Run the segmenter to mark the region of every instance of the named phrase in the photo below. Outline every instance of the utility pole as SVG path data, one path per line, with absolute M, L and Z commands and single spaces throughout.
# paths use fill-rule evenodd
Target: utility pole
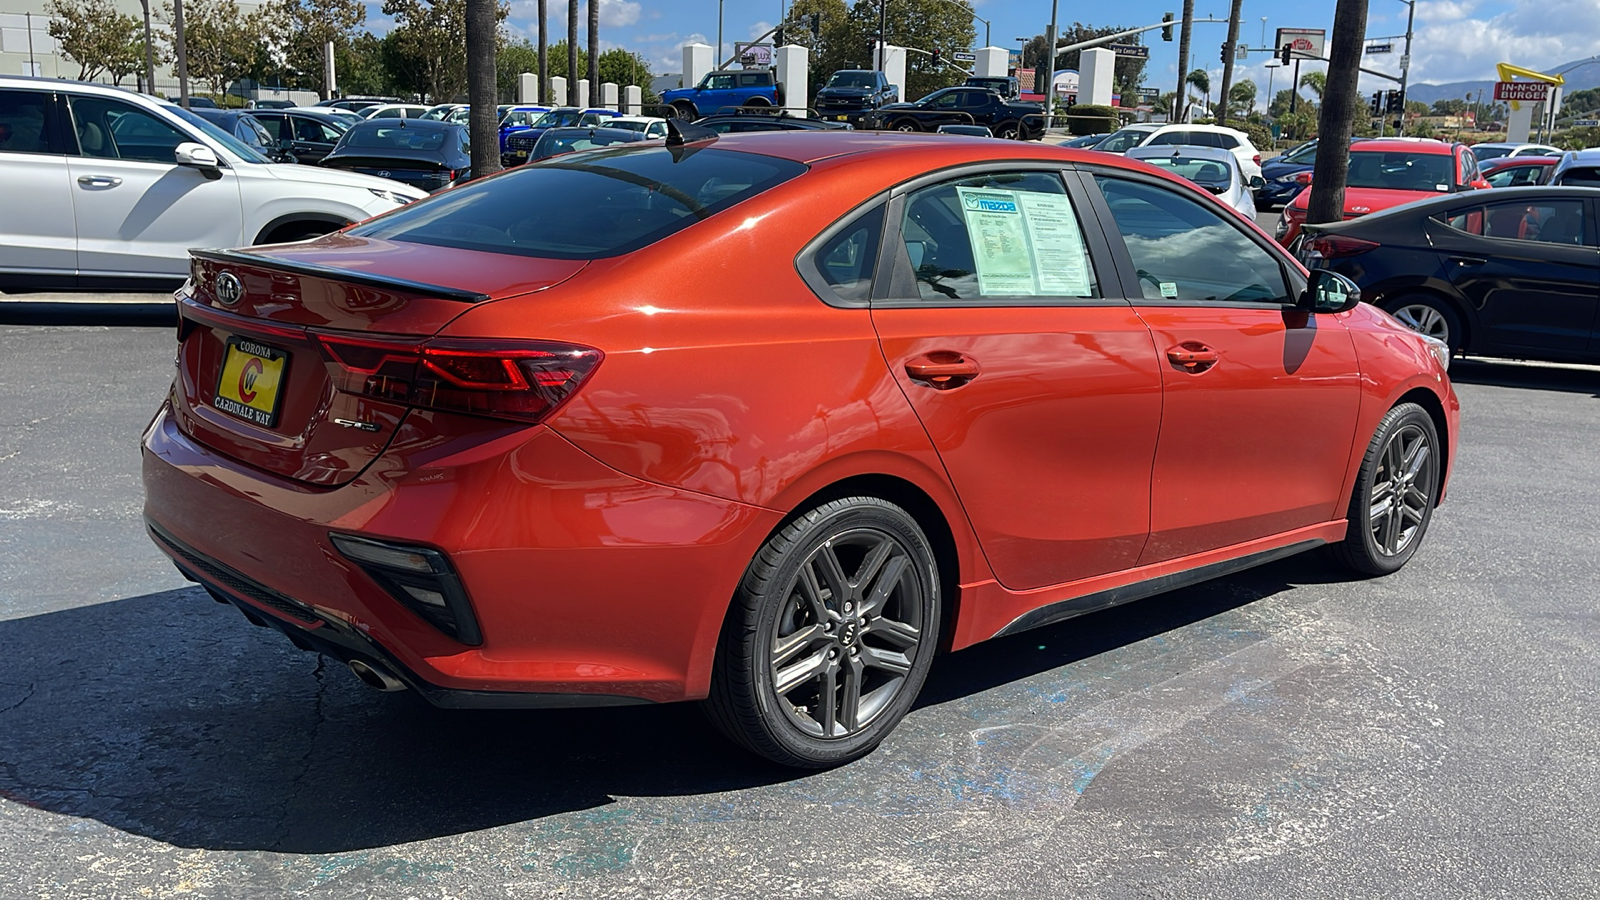
M 1048 73 L 1044 87 L 1046 127 L 1053 125 L 1057 52 L 1056 47 L 1058 30 L 1058 0 L 1052 0 L 1052 13 L 1046 36 L 1046 45 L 1047 61 L 1044 68 Z
M 1182 122 L 1183 113 L 1187 108 L 1187 78 L 1189 71 L 1191 35 L 1194 16 L 1194 0 L 1184 0 L 1182 13 L 1177 77 L 1177 95 L 1176 104 L 1171 122 Z
M 155 95 L 154 78 L 153 42 L 149 0 L 141 0 L 144 20 L 145 62 L 145 92 Z
M 550 100 L 547 19 L 548 0 L 537 0 L 538 82 L 537 102 L 541 105 L 549 105 Z
M 718 16 L 717 45 L 714 57 L 718 60 L 722 59 L 723 46 L 724 0 L 718 0 Z M 690 85 L 684 85 L 686 88 Z
M 1401 61 L 1400 100 L 1400 117 L 1401 127 L 1396 133 L 1403 135 L 1403 129 L 1406 113 L 1408 79 L 1412 48 L 1413 31 L 1415 7 L 1415 0 L 1400 0 L 1408 5 L 1408 17 L 1405 38 L 1405 51 Z
M 173 24 L 174 33 L 173 37 L 179 89 L 180 106 L 189 109 L 189 90 L 185 31 L 183 9 L 183 0 L 173 0 L 174 19 Z
M 470 102 L 468 132 L 473 178 L 484 177 L 500 170 L 499 143 L 496 111 L 497 95 L 496 51 L 498 22 L 497 0 L 467 0 L 465 11 L 465 41 L 467 52 L 468 97 Z
M 1361 99 L 1358 86 L 1367 18 L 1367 0 L 1337 0 L 1329 52 L 1325 86 L 1320 113 L 1315 170 L 1317 176 L 1312 185 L 1306 220 L 1310 225 L 1342 220 L 1348 171 L 1350 141 L 1354 114 Z
M 567 55 L 568 82 L 566 88 L 566 95 L 563 99 L 564 105 L 577 106 L 581 105 L 576 96 L 580 77 L 578 62 L 579 0 L 568 0 Z
M 880 12 L 875 69 L 879 71 L 886 71 L 887 23 L 887 0 L 879 0 Z M 901 85 L 901 97 L 905 96 L 905 86 Z
M 1218 125 L 1226 125 L 1230 102 L 1229 93 L 1231 89 L 1240 27 L 1240 20 L 1242 8 L 1242 0 L 1233 0 L 1228 26 L 1228 38 L 1223 47 L 1224 63 L 1219 99 L 1221 111 L 1214 116 Z

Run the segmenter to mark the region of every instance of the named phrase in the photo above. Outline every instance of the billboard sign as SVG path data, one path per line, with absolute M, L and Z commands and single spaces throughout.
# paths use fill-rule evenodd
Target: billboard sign
M 773 64 L 773 45 L 768 43 L 753 44 L 735 42 L 736 60 L 745 68 L 771 68 Z
M 1060 70 L 1055 73 L 1054 83 L 1054 89 L 1057 96 L 1077 95 L 1079 89 L 1080 76 L 1077 70 Z
M 1287 45 L 1291 51 L 1291 58 L 1324 58 L 1326 46 L 1326 29 L 1319 29 L 1278 28 L 1276 32 L 1276 47 L 1280 49 Z
M 1551 85 L 1543 82 L 1516 82 L 1502 81 L 1495 84 L 1493 96 L 1495 101 L 1543 102 L 1548 99 Z

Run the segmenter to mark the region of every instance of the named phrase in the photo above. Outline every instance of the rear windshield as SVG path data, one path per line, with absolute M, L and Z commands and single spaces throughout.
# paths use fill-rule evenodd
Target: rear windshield
M 1141 161 L 1167 169 L 1177 175 L 1197 184 L 1208 187 L 1227 187 L 1231 185 L 1232 177 L 1225 162 L 1210 159 L 1176 156 L 1143 157 Z
M 1453 169 L 1454 157 L 1446 154 L 1421 154 L 1406 152 L 1352 151 L 1349 155 L 1347 187 L 1419 191 L 1448 191 L 1454 181 Z
M 1504 157 L 1511 153 L 1512 148 L 1504 147 L 1474 146 L 1469 149 L 1480 162 L 1492 159 Z
M 876 73 L 861 71 L 842 71 L 836 73 L 831 77 L 826 86 L 836 88 L 873 88 L 876 84 Z
M 1132 148 L 1138 146 L 1153 133 L 1148 129 L 1123 129 L 1112 134 L 1102 142 L 1095 145 L 1094 149 L 1108 152 L 1123 153 Z
M 574 125 L 580 119 L 583 114 L 581 110 L 559 110 L 547 112 L 534 123 L 533 127 L 561 127 Z
M 1600 187 L 1600 168 L 1587 168 L 1575 167 L 1567 170 L 1560 175 L 1559 185 L 1572 186 Z
M 594 259 L 631 253 L 804 173 L 800 163 L 747 153 L 653 146 L 605 149 L 528 164 L 505 175 L 452 190 L 351 229 L 350 234 L 381 239 L 542 258 Z
M 622 143 L 630 143 L 637 140 L 635 133 L 618 134 L 608 130 L 589 130 L 575 131 L 551 130 L 541 136 L 534 149 L 534 155 L 539 158 Z
M 438 150 L 442 148 L 450 131 L 446 129 L 425 129 L 401 125 L 398 120 L 393 124 L 378 124 L 358 126 L 351 129 L 345 137 L 345 146 L 351 148 L 376 149 L 398 149 L 422 151 Z

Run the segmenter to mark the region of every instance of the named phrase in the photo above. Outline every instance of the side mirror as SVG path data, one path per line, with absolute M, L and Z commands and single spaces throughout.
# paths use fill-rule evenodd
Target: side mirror
M 1360 288 L 1348 278 L 1340 274 L 1322 269 L 1313 269 L 1310 274 L 1308 286 L 1298 306 L 1311 312 L 1328 314 L 1343 312 L 1355 308 L 1362 298 Z
M 199 168 L 203 170 L 216 170 L 220 168 L 220 162 L 215 152 L 210 148 L 196 142 L 185 142 L 177 145 L 175 149 L 175 160 L 178 165 Z
M 1266 187 L 1266 181 L 1261 175 L 1253 175 L 1249 177 L 1248 186 L 1253 190 L 1259 190 Z

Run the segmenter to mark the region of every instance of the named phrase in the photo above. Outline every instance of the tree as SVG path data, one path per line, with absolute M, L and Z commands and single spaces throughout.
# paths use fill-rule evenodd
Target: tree
M 423 95 L 435 102 L 447 102 L 466 96 L 468 89 L 468 62 L 466 50 L 466 9 L 468 0 L 384 0 L 383 11 L 395 19 L 396 27 L 385 40 L 386 63 L 398 85 L 410 92 Z M 495 6 L 497 27 L 510 10 L 498 1 Z
M 1328 70 L 1319 95 L 1323 101 L 1319 119 L 1319 140 L 1315 162 L 1316 179 L 1313 183 L 1307 211 L 1307 223 L 1314 224 L 1339 221 L 1343 218 L 1344 198 L 1348 170 L 1351 124 L 1362 103 L 1358 87 L 1367 17 L 1367 0 L 1337 0 L 1329 52 Z
M 247 75 L 256 61 L 256 51 L 260 44 L 252 26 L 260 22 L 244 14 L 235 0 L 184 0 L 184 37 L 189 75 L 205 84 L 213 94 L 223 95 L 233 82 Z M 169 0 L 165 11 L 168 22 L 175 22 L 176 10 Z
M 1323 100 L 1326 91 L 1327 75 L 1324 71 L 1311 71 L 1303 74 L 1300 79 L 1299 87 L 1310 89 L 1319 103 Z
M 1437 116 L 1456 116 L 1460 115 L 1468 110 L 1469 105 L 1466 101 L 1456 98 L 1447 98 L 1433 102 L 1431 109 L 1431 114 Z
M 849 39 L 853 33 L 850 24 L 851 11 L 843 0 L 795 0 L 789 7 L 783 26 L 786 43 L 807 47 L 810 51 L 810 69 L 813 74 L 813 90 L 823 84 L 832 72 L 860 66 L 866 56 L 867 46 L 850 46 Z M 815 36 L 811 30 L 810 22 L 813 15 L 819 16 L 819 31 Z
M 326 100 L 332 96 L 333 86 L 327 83 L 324 62 L 324 46 L 331 41 L 337 49 L 349 49 L 360 34 L 365 33 L 366 8 L 362 0 L 269 0 L 260 23 L 269 30 L 251 39 L 253 43 L 270 43 L 281 48 L 282 60 L 289 71 L 299 73 L 317 86 L 319 96 Z
M 537 75 L 538 83 L 537 100 L 539 104 L 544 105 L 550 103 L 550 90 L 548 60 L 548 0 L 537 0 Z
M 601 102 L 600 89 L 601 81 L 599 69 L 600 57 L 599 24 L 599 0 L 588 0 L 588 64 L 589 94 L 587 101 L 590 107 L 599 107 Z
M 1229 109 L 1233 102 L 1231 91 L 1233 80 L 1235 56 L 1235 49 L 1238 43 L 1242 0 L 1232 0 L 1228 29 L 1227 40 L 1223 48 L 1224 64 L 1221 84 L 1219 89 L 1220 109 L 1217 114 L 1217 124 L 1226 126 Z
M 577 38 L 579 17 L 578 13 L 580 0 L 568 0 L 568 25 L 566 41 L 568 66 L 567 71 L 568 83 L 564 101 L 570 105 L 578 105 L 576 96 L 577 84 L 580 78 L 579 51 Z
M 1179 79 L 1177 86 L 1178 101 L 1173 113 L 1172 121 L 1180 121 L 1187 109 L 1187 91 L 1186 84 L 1190 55 L 1190 43 L 1194 14 L 1194 0 L 1184 0 L 1182 11 L 1178 67 Z
M 496 55 L 497 91 L 501 102 L 512 102 L 518 98 L 519 76 L 523 73 L 537 73 L 538 57 L 538 50 L 531 42 L 523 39 L 518 41 L 506 43 L 499 47 Z
M 501 13 L 497 0 L 466 0 L 465 19 L 465 45 L 469 104 L 468 131 L 473 178 L 480 178 L 501 170 L 497 109 L 496 70 L 496 54 Z
M 653 105 L 659 103 L 659 98 L 652 89 L 651 83 L 653 78 L 648 61 L 642 55 L 620 48 L 613 48 L 600 54 L 598 61 L 598 68 L 600 83 L 614 83 L 620 86 L 637 85 L 641 87 L 642 105 Z
M 139 35 L 141 26 L 136 18 L 118 13 L 114 0 L 51 0 L 47 7 L 49 17 L 48 34 L 59 43 L 62 54 L 80 66 L 79 80 L 91 80 L 115 66 L 120 69 L 130 46 L 138 47 L 133 68 L 121 71 L 124 78 L 142 64 L 143 48 Z
M 345 94 L 383 95 L 399 92 L 400 88 L 394 83 L 390 73 L 384 64 L 383 41 L 370 32 L 362 31 L 347 43 L 335 44 L 335 62 L 338 81 Z M 319 77 L 314 84 L 322 83 Z
M 1131 97 L 1143 80 L 1147 60 L 1120 56 L 1114 62 L 1113 77 L 1116 92 Z M 1058 36 L 1058 46 L 1067 46 L 1129 30 L 1129 26 L 1121 25 L 1096 27 L 1075 21 L 1071 26 L 1064 28 Z M 1058 53 L 1053 67 L 1057 70 L 1075 70 L 1081 68 L 1081 50 L 1071 50 Z M 1036 46 L 1035 53 L 1042 66 L 1046 62 L 1045 37 L 1039 34 L 1028 46 Z
M 1227 106 L 1232 111 L 1241 116 L 1249 115 L 1254 108 L 1258 91 L 1257 86 L 1252 80 L 1244 79 L 1232 85 L 1228 92 Z
M 1189 73 L 1185 80 L 1187 85 L 1191 86 L 1203 93 L 1205 97 L 1205 103 L 1209 110 L 1210 104 L 1210 81 L 1208 72 L 1203 69 L 1195 69 Z

